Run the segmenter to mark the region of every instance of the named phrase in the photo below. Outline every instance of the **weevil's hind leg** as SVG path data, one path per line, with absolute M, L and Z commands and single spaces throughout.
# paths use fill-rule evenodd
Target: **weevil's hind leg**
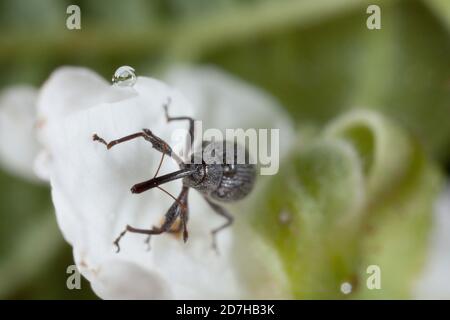
M 211 231 L 212 237 L 212 247 L 216 252 L 220 252 L 218 250 L 216 236 L 217 238 L 217 233 L 226 228 L 232 225 L 234 219 L 232 215 L 226 210 L 221 206 L 213 202 L 207 198 L 205 196 L 205 199 L 213 210 L 219 215 L 223 217 L 227 220 L 224 224 L 216 228 Z
M 189 121 L 189 133 L 190 137 L 189 146 L 190 150 L 187 150 L 187 154 L 189 154 L 193 147 L 194 139 L 194 120 L 192 117 L 184 116 L 174 117 L 170 117 L 168 113 L 168 109 L 170 105 L 171 101 L 170 97 L 169 97 L 167 102 L 163 105 L 165 112 L 166 118 L 168 122 L 172 121 L 185 120 Z

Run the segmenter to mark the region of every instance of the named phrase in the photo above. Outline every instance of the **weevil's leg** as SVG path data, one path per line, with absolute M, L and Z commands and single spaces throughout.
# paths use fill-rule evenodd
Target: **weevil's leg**
M 97 141 L 105 145 L 107 148 L 108 149 L 112 148 L 113 146 L 130 140 L 145 136 L 145 133 L 143 132 L 139 132 L 114 140 L 110 141 L 109 143 L 104 140 L 104 139 L 100 137 L 95 133 L 94 133 L 92 138 L 93 138 L 94 141 Z
M 183 187 L 179 197 L 174 200 L 179 203 L 181 210 L 179 216 L 179 223 L 175 229 L 170 229 L 165 232 L 169 233 L 178 234 L 183 230 L 183 239 L 185 243 L 188 237 L 187 227 L 188 215 L 188 201 L 187 203 L 189 187 Z M 149 235 L 145 241 L 150 249 L 150 243 L 151 235 Z M 172 197 L 168 192 L 161 188 L 160 189 L 168 194 Z
M 143 131 L 145 134 L 144 138 L 151 143 L 153 148 L 164 154 L 168 155 L 168 156 L 173 158 L 178 164 L 182 164 L 182 159 L 178 157 L 178 155 L 172 151 L 172 149 L 169 144 L 162 139 L 158 137 L 151 132 L 151 130 L 147 129 L 144 128 Z
M 151 229 L 143 229 L 135 228 L 129 225 L 126 226 L 125 230 L 120 233 L 120 234 L 113 243 L 117 248 L 118 253 L 120 249 L 119 243 L 123 236 L 128 232 L 132 233 L 136 233 L 150 235 L 155 235 L 163 233 L 168 231 L 179 216 L 181 207 L 176 201 L 174 203 L 169 209 L 165 216 L 165 219 L 161 227 L 154 227 Z
M 122 237 L 128 232 L 132 233 L 136 233 L 150 235 L 155 235 L 163 233 L 169 231 L 176 220 L 180 215 L 184 207 L 185 197 L 187 200 L 187 193 L 188 189 L 187 187 L 183 187 L 182 191 L 176 200 L 171 206 L 165 215 L 163 224 L 159 227 L 154 227 L 151 229 L 143 229 L 135 228 L 131 226 L 127 225 L 124 231 L 121 232 L 114 242 L 117 248 L 118 253 L 120 249 L 119 243 Z
M 194 119 L 190 117 L 186 116 L 174 117 L 170 117 L 168 113 L 168 108 L 171 102 L 171 100 L 169 96 L 167 103 L 163 105 L 165 112 L 166 118 L 168 122 L 172 121 L 185 120 L 189 121 L 189 133 L 190 137 L 189 146 L 189 150 L 187 150 L 187 155 L 190 153 L 193 147 L 194 139 Z
M 173 153 L 171 148 L 168 143 L 163 140 L 152 133 L 151 130 L 143 128 L 142 132 L 136 133 L 114 140 L 107 142 L 96 134 L 93 134 L 93 140 L 101 143 L 105 145 L 109 149 L 118 144 L 135 139 L 141 137 L 150 142 L 153 148 L 160 152 L 173 158 L 179 164 L 183 161 L 174 153 Z
M 182 222 L 180 218 L 178 218 L 179 223 L 178 224 L 175 228 L 172 228 L 166 231 L 166 233 L 174 234 L 178 234 L 182 231 L 183 227 L 183 226 Z M 144 242 L 147 246 L 147 251 L 150 251 L 151 249 L 150 241 L 151 239 L 151 235 L 148 235 L 145 241 Z M 173 223 L 176 224 L 176 221 Z M 152 227 L 155 228 L 155 226 Z
M 145 250 L 149 251 L 151 250 L 151 246 L 150 242 L 151 238 L 151 235 L 148 235 L 144 242 L 144 243 L 147 247 L 147 249 Z M 155 227 L 153 224 L 152 229 L 156 228 Z
M 182 187 L 186 189 L 186 196 L 181 200 L 183 204 L 182 210 L 180 216 L 180 226 L 182 227 L 183 231 L 183 241 L 186 242 L 187 242 L 188 238 L 187 221 L 188 222 L 189 215 L 188 198 L 187 196 L 189 188 L 187 187 Z
M 218 214 L 223 217 L 227 220 L 224 224 L 216 228 L 211 231 L 212 237 L 212 248 L 217 252 L 219 251 L 218 250 L 216 238 L 217 233 L 222 230 L 228 227 L 232 224 L 234 219 L 232 215 L 226 210 L 221 206 L 213 202 L 207 198 L 205 196 L 205 199 L 213 210 Z

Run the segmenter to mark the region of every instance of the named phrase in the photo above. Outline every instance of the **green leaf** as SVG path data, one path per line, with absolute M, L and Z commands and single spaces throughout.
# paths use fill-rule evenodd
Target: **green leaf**
M 349 297 L 362 298 L 372 297 L 391 298 L 404 298 L 409 296 L 414 278 L 420 270 L 423 260 L 433 202 L 440 186 L 437 172 L 426 158 L 419 144 L 394 123 L 373 111 L 355 111 L 344 115 L 330 124 L 318 138 L 308 141 L 297 149 L 281 168 L 281 172 L 272 181 L 256 202 L 256 208 L 248 223 L 276 250 L 288 279 L 290 292 L 296 298 L 342 298 L 346 296 L 339 290 L 342 283 L 349 282 L 354 289 Z M 367 275 L 366 270 L 369 265 L 379 265 L 382 275 L 382 290 L 369 290 L 366 285 Z

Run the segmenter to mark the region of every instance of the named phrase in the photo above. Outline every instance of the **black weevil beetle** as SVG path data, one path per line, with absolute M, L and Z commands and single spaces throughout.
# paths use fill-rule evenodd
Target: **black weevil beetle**
M 183 239 L 185 243 L 188 238 L 187 223 L 189 214 L 188 207 L 188 196 L 189 188 L 193 188 L 200 192 L 213 210 L 227 220 L 224 224 L 212 230 L 213 248 L 217 251 L 216 240 L 216 234 L 232 224 L 234 218 L 223 207 L 215 202 L 230 202 L 240 200 L 249 194 L 253 187 L 256 177 L 256 166 L 250 163 L 247 149 L 235 142 L 222 141 L 218 142 L 212 141 L 202 141 L 202 150 L 209 149 L 219 162 L 204 161 L 205 153 L 198 154 L 192 152 L 194 140 L 194 120 L 190 117 L 169 117 L 168 112 L 169 100 L 163 105 L 167 121 L 187 120 L 189 124 L 189 136 L 191 140 L 189 144 L 188 154 L 190 154 L 191 163 L 184 162 L 171 148 L 165 141 L 155 135 L 148 129 L 144 129 L 140 132 L 126 136 L 108 143 L 96 134 L 93 135 L 93 140 L 105 144 L 108 150 L 118 144 L 140 137 L 151 143 L 153 148 L 162 153 L 161 159 L 155 175 L 152 179 L 136 184 L 131 189 L 132 193 L 138 194 L 153 188 L 157 188 L 168 194 L 175 200 L 165 215 L 162 226 L 149 229 L 141 229 L 127 225 L 125 229 L 114 242 L 117 247 L 117 253 L 120 249 L 119 241 L 127 232 L 145 234 L 150 236 L 165 233 L 178 233 L 183 231 Z M 180 170 L 157 177 L 165 155 L 169 156 L 178 163 Z M 176 198 L 160 187 L 160 185 L 181 178 L 183 185 L 180 194 Z M 227 146 L 235 149 L 232 160 L 226 156 Z M 245 152 L 245 162 L 242 164 L 237 161 L 239 152 Z M 196 163 L 192 160 L 200 155 L 201 163 Z M 172 229 L 178 218 L 179 223 L 177 229 Z

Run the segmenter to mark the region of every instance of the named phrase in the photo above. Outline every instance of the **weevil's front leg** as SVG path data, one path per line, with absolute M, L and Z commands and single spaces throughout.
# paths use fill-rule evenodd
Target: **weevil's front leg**
M 145 132 L 145 136 L 144 138 L 152 144 L 152 147 L 160 152 L 165 154 L 173 158 L 178 164 L 182 164 L 182 160 L 178 157 L 178 155 L 173 152 L 172 149 L 167 142 L 153 134 L 150 129 L 143 129 L 144 134 Z
M 217 253 L 218 251 L 217 242 L 216 237 L 218 232 L 228 227 L 232 224 L 234 219 L 232 215 L 226 210 L 221 206 L 213 202 L 207 198 L 205 196 L 205 199 L 213 210 L 219 215 L 223 217 L 227 220 L 224 224 L 216 228 L 211 231 L 212 237 L 212 247 Z
M 183 229 L 183 238 L 184 242 L 186 242 L 188 238 L 187 223 L 189 214 L 188 207 L 188 194 L 189 188 L 184 186 L 179 196 L 176 200 L 180 205 L 181 209 L 178 220 L 179 222 L 176 228 L 172 228 L 166 231 L 166 233 L 177 234 L 179 234 Z M 150 243 L 151 235 L 149 235 L 145 241 L 145 242 L 148 246 L 149 249 L 150 247 Z
M 169 209 L 165 216 L 165 219 L 161 227 L 154 227 L 151 229 L 143 229 L 135 228 L 129 225 L 126 226 L 125 230 L 123 230 L 113 243 L 117 248 L 118 253 L 120 249 L 119 243 L 123 236 L 128 232 L 132 233 L 136 233 L 150 235 L 155 235 L 163 233 L 169 231 L 175 221 L 178 217 L 181 209 L 179 203 L 175 202 Z
M 169 156 L 179 163 L 183 161 L 174 153 L 168 143 L 163 140 L 155 135 L 148 129 L 143 129 L 142 132 L 134 133 L 118 139 L 107 142 L 102 138 L 96 134 L 93 134 L 93 140 L 101 143 L 105 145 L 109 151 L 109 149 L 118 144 L 142 137 L 143 138 L 151 143 L 153 148 L 160 152 Z
M 174 222 L 174 225 L 176 225 L 176 227 L 172 228 L 166 231 L 166 233 L 178 235 L 183 229 L 183 224 L 180 218 L 179 217 L 177 221 Z M 148 235 L 148 236 L 144 242 L 147 246 L 147 250 L 148 252 L 151 248 L 150 242 L 151 238 L 151 235 Z M 176 222 L 178 221 L 178 225 Z M 153 227 L 154 229 L 154 226 Z
M 188 200 L 187 193 L 189 189 L 186 187 L 182 187 L 186 189 L 186 196 L 183 200 L 183 205 L 184 203 L 183 209 L 180 215 L 180 226 L 182 227 L 183 233 L 183 241 L 186 243 L 188 239 L 188 235 L 187 224 L 189 216 Z
M 106 142 L 103 138 L 99 137 L 95 132 L 92 137 L 94 141 L 97 141 L 103 144 L 107 147 L 108 150 L 112 148 L 114 146 L 121 143 L 131 140 L 141 137 L 145 137 L 145 133 L 143 132 L 139 132 L 137 133 L 131 134 L 115 140 L 109 141 L 111 142 Z
M 126 226 L 125 230 L 121 232 L 114 242 L 117 248 L 118 253 L 120 249 L 119 243 L 123 236 L 128 232 L 132 233 L 136 233 L 150 235 L 155 235 L 163 233 L 169 231 L 176 220 L 180 215 L 182 211 L 185 207 L 183 203 L 180 199 L 184 199 L 187 195 L 188 191 L 188 188 L 184 187 L 181 192 L 179 196 L 169 209 L 165 215 L 164 221 L 161 227 L 154 227 L 151 229 L 145 229 L 135 228 L 129 225 Z

